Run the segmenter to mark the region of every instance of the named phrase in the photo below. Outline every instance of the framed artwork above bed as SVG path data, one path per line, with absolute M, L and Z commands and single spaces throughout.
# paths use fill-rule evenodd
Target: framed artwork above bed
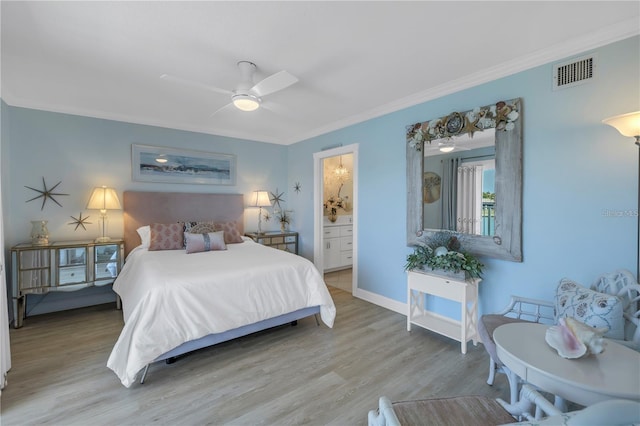
M 230 185 L 235 185 L 236 177 L 236 155 L 200 151 L 132 144 L 132 177 L 134 181 L 176 183 Z

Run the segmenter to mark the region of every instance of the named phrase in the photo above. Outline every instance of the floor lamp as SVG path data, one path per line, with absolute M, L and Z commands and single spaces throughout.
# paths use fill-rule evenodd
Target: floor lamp
M 603 123 L 610 125 L 620 132 L 623 136 L 635 138 L 635 144 L 639 147 L 638 154 L 638 165 L 639 169 L 638 174 L 638 217 L 637 256 L 638 256 L 637 263 L 636 280 L 640 280 L 640 111 L 629 113 L 616 116 L 605 119 Z

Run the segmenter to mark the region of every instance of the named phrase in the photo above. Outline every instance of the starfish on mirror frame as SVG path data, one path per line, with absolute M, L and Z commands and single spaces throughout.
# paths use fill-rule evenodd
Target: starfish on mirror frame
M 294 185 L 294 190 L 296 193 L 300 193 L 301 189 L 301 184 L 298 182 L 297 181 Z
M 465 122 L 464 126 L 459 133 L 462 134 L 468 133 L 470 138 L 472 138 L 474 133 L 478 131 L 483 131 L 483 129 L 478 127 L 477 126 L 478 121 L 479 123 L 481 117 L 479 115 L 474 121 L 470 121 L 467 117 L 464 118 L 464 122 Z
M 70 225 L 76 225 L 74 229 L 74 231 L 78 229 L 79 226 L 82 226 L 83 229 L 86 230 L 86 226 L 84 225 L 89 225 L 93 223 L 91 222 L 87 222 L 87 221 L 90 216 L 84 217 L 83 219 L 81 211 L 78 218 L 71 216 L 70 217 L 75 220 L 67 224 Z
M 61 207 L 63 206 L 53 197 L 55 196 L 66 196 L 70 194 L 58 193 L 53 192 L 58 185 L 62 182 L 60 181 L 55 185 L 52 188 L 48 189 L 45 180 L 43 176 L 43 190 L 36 189 L 25 185 L 25 187 L 34 191 L 38 192 L 40 195 L 26 201 L 29 202 L 35 200 L 39 198 L 43 198 L 41 209 L 42 211 L 48 198 L 50 199 Z
M 279 192 L 277 188 L 276 189 L 275 193 L 273 192 L 270 193 L 270 199 L 275 209 L 276 204 L 279 211 L 281 208 L 280 203 L 285 201 L 282 197 L 284 193 L 285 192 Z

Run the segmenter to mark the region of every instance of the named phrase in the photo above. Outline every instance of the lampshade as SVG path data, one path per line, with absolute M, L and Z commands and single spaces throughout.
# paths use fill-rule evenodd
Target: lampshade
M 270 196 L 268 192 L 263 190 L 255 191 L 252 196 L 250 206 L 255 207 L 267 207 L 271 206 Z
M 117 210 L 121 209 L 121 207 L 117 194 L 116 190 L 113 188 L 108 188 L 105 186 L 100 187 L 96 187 L 93 191 L 87 205 L 87 209 L 105 210 Z
M 249 94 L 237 94 L 232 97 L 232 101 L 234 105 L 239 109 L 243 111 L 253 111 L 259 108 L 260 104 L 260 98 Z
M 604 124 L 608 124 L 616 129 L 624 136 L 631 137 L 635 137 L 637 143 L 640 139 L 640 111 L 624 114 L 608 118 L 602 121 Z

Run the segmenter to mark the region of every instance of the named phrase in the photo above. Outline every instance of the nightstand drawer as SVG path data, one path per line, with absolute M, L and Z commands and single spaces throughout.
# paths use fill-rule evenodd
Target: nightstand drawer
M 281 232 L 273 231 L 269 231 L 262 233 L 246 233 L 245 235 L 260 244 L 277 249 L 293 253 L 298 255 L 298 235 L 296 232 L 286 231 Z

